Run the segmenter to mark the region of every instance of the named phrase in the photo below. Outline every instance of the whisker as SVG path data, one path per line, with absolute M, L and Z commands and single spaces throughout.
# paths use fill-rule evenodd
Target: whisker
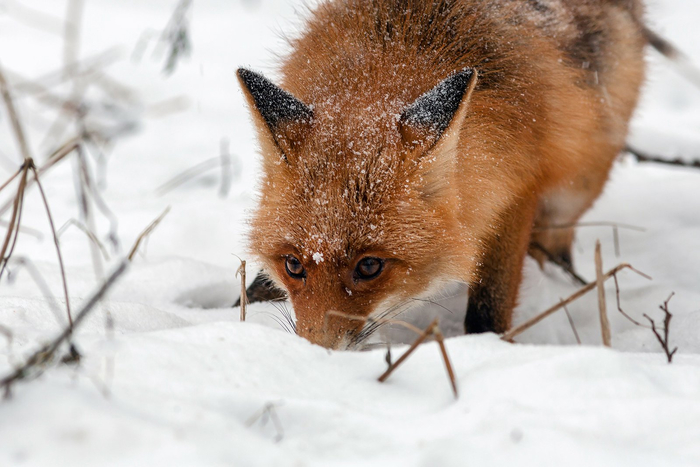
M 296 334 L 296 332 L 293 332 L 283 320 L 278 316 L 273 313 L 265 311 L 260 311 L 255 313 L 250 314 L 250 317 L 261 315 L 265 315 L 269 317 L 275 321 L 282 329 L 288 333 L 292 334 Z
M 277 310 L 284 319 L 288 325 L 291 330 L 296 334 L 297 332 L 296 324 L 293 318 L 291 313 L 288 309 L 286 305 L 286 301 L 269 301 Z
M 431 299 L 412 298 L 411 300 L 428 303 L 432 305 L 437 306 L 443 309 L 451 314 L 454 314 L 453 310 L 451 310 L 444 306 Z
M 360 346 L 374 334 L 378 330 L 409 309 L 412 304 L 410 299 L 399 303 L 381 312 L 376 317 L 369 317 L 365 326 L 352 340 L 351 345 L 356 346 Z

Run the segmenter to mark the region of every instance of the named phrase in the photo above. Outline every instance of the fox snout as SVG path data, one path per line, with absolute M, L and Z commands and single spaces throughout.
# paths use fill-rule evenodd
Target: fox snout
M 321 320 L 313 319 L 317 316 L 307 316 L 303 311 L 297 315 L 297 334 L 313 343 L 330 349 L 339 350 L 344 350 L 354 348 L 359 344 L 358 339 L 367 320 L 359 314 L 351 314 L 338 311 L 333 308 L 322 313 L 318 313 L 322 318 Z

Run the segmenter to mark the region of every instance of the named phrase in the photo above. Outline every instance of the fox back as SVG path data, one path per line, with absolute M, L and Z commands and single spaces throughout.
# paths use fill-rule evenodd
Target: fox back
M 467 332 L 504 331 L 509 327 L 521 277 L 522 260 L 533 245 L 570 263 L 571 231 L 548 230 L 544 227 L 577 220 L 601 192 L 614 158 L 622 148 L 643 77 L 642 7 L 637 0 L 335 0 L 317 6 L 282 66 L 282 81 L 279 88 L 257 73 L 242 69 L 237 72 L 256 123 L 264 161 L 259 204 L 251 222 L 250 247 L 276 285 L 287 292 L 295 311 L 298 334 L 332 349 L 359 346 L 368 335 L 367 317 L 389 317 L 412 298 L 429 296 L 452 280 L 471 285 Z

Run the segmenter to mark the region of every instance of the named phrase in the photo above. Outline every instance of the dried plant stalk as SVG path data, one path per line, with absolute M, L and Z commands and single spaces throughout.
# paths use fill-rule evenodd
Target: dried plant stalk
M 418 348 L 418 346 L 431 336 L 435 338 L 439 346 L 455 398 L 459 397 L 455 375 L 445 346 L 443 336 L 438 326 L 438 319 L 436 318 L 425 330 L 421 332 L 416 340 L 402 356 L 397 360 L 389 365 L 388 369 L 378 378 L 378 381 L 383 382 Z
M 610 326 L 607 313 L 605 290 L 602 263 L 601 245 L 599 239 L 596 243 L 595 252 L 596 284 L 598 295 L 599 314 L 600 318 L 603 345 L 607 347 L 611 347 L 611 335 Z
M 437 325 L 437 317 L 418 337 L 405 353 L 388 368 L 378 379 L 378 381 L 383 382 L 392 374 L 394 370 L 404 362 L 416 349 L 419 345 L 427 339 L 432 332 L 433 327 Z
M 245 323 L 246 317 L 246 310 L 248 302 L 246 291 L 246 260 L 241 260 L 241 264 L 238 269 L 236 273 L 237 278 L 240 274 L 241 282 L 240 309 L 240 321 Z
M 532 318 L 506 332 L 501 338 L 506 341 L 511 341 L 515 337 L 565 306 L 581 297 L 596 287 L 597 283 L 592 283 L 583 287 L 566 299 L 561 301 L 553 306 Z M 651 279 L 649 276 L 637 270 L 627 263 L 623 263 L 612 269 L 603 275 L 603 281 L 607 280 L 623 269 L 629 269 L 646 278 Z
M 142 241 L 149 235 L 150 235 L 163 219 L 170 211 L 170 206 L 168 206 L 161 215 L 157 218 L 148 226 L 144 230 L 139 236 L 135 242 L 127 258 L 130 261 L 132 261 Z

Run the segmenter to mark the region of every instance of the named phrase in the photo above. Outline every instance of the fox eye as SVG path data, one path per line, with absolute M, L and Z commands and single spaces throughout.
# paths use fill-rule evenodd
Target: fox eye
M 378 258 L 372 257 L 366 257 L 360 261 L 357 265 L 355 269 L 355 278 L 362 280 L 370 280 L 375 278 L 380 275 L 383 269 L 384 261 Z
M 300 261 L 295 257 L 290 255 L 286 257 L 285 266 L 286 271 L 289 276 L 296 279 L 301 279 L 305 278 L 306 274 L 305 269 Z

